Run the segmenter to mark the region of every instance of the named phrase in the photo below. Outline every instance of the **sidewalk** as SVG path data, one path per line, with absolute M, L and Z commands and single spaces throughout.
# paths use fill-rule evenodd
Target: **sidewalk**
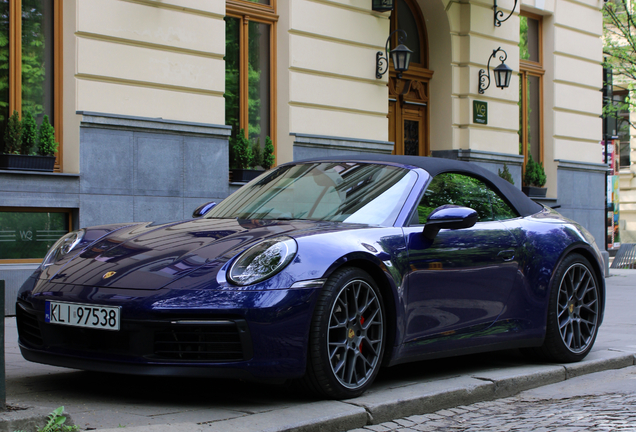
M 42 426 L 47 413 L 61 405 L 65 406 L 67 415 L 82 429 L 109 432 L 120 431 L 119 425 L 133 432 L 259 431 L 341 431 L 384 422 L 398 418 L 513 395 L 525 390 L 604 370 L 622 368 L 636 364 L 636 270 L 611 270 L 611 277 L 607 279 L 607 301 L 605 319 L 592 352 L 582 363 L 563 365 L 532 363 L 515 352 L 501 352 L 414 363 L 383 370 L 371 390 L 361 397 L 346 401 L 318 401 L 290 392 L 285 387 L 229 380 L 157 378 L 90 373 L 40 365 L 24 361 L 19 352 L 14 318 L 6 318 L 6 356 L 7 402 L 10 406 L 28 408 L 21 411 L 11 411 L 0 414 L 0 431 L 33 430 L 35 424 Z

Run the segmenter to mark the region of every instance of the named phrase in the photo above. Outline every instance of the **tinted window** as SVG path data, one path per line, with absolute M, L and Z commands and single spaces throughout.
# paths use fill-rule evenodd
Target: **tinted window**
M 514 218 L 518 216 L 514 210 L 493 190 L 480 180 L 466 175 L 454 173 L 444 173 L 436 176 L 430 183 L 417 208 L 418 222 L 424 224 L 429 214 L 437 207 L 449 204 L 467 207 L 476 210 L 479 216 L 479 221 L 488 221 Z

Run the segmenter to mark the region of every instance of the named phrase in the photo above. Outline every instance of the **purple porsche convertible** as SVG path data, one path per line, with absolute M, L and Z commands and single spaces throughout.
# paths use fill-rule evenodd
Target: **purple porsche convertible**
M 592 236 L 580 225 L 528 199 L 516 187 L 477 165 L 445 159 L 402 156 L 362 156 L 317 159 L 284 164 L 258 177 L 218 204 L 206 203 L 195 211 L 193 219 L 159 225 L 148 223 L 119 224 L 85 228 L 62 237 L 50 250 L 37 270 L 25 283 L 17 296 L 17 319 L 21 352 L 27 360 L 71 368 L 132 374 L 235 377 L 249 379 L 290 379 L 327 398 L 349 398 L 362 394 L 374 381 L 380 368 L 412 361 L 518 347 L 552 362 L 573 362 L 583 359 L 591 350 L 603 317 L 605 293 L 603 260 Z

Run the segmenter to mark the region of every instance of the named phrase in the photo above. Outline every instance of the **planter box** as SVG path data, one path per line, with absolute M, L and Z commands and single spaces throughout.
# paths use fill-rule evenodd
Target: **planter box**
M 0 157 L 0 169 L 5 170 L 35 171 L 46 172 L 53 172 L 55 161 L 55 156 L 24 155 L 2 154 Z
M 528 197 L 533 198 L 546 198 L 547 188 L 530 186 L 523 186 L 522 190 Z
M 248 182 L 259 176 L 261 174 L 265 172 L 260 170 L 236 169 L 230 169 L 231 182 Z

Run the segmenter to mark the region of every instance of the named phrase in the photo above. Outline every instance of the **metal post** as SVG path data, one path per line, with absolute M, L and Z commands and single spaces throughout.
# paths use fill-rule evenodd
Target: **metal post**
M 6 410 L 6 387 L 5 364 L 5 280 L 0 280 L 0 410 Z

